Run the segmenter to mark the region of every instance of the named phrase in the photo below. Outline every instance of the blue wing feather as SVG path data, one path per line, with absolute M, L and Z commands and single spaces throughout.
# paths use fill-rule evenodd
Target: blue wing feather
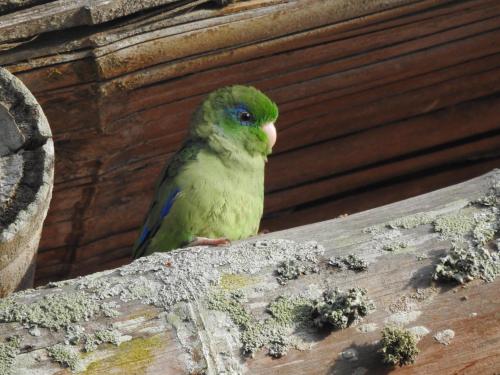
M 180 188 L 175 188 L 169 195 L 160 213 L 160 219 L 162 220 L 167 216 L 171 209 L 174 203 L 175 199 L 180 192 Z M 151 229 L 145 226 L 140 236 L 139 242 L 139 246 L 141 246 L 148 238 L 151 233 Z
M 161 219 L 165 218 L 168 214 L 172 207 L 175 199 L 178 194 L 179 194 L 180 190 L 179 188 L 175 188 L 170 194 L 167 199 L 161 211 L 160 215 Z
M 150 230 L 146 227 L 144 227 L 142 232 L 140 236 L 139 242 L 139 246 L 140 244 L 141 246 L 148 237 L 150 233 Z

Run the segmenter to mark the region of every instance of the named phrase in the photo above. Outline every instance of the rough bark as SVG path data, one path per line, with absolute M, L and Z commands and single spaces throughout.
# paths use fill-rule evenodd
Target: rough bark
M 414 364 L 391 370 L 400 374 L 457 373 L 495 373 L 500 371 L 499 278 L 485 282 L 479 278 L 494 274 L 475 274 L 477 279 L 465 284 L 435 281 L 436 266 L 456 241 L 479 241 L 498 255 L 498 206 L 500 202 L 500 171 L 495 171 L 480 178 L 404 201 L 350 216 L 275 233 L 224 247 L 211 248 L 199 247 L 152 255 L 120 268 L 20 293 L 0 302 L 0 338 L 15 357 L 8 364 L 13 374 L 63 374 L 61 366 L 89 374 L 335 374 L 385 374 L 392 369 L 382 363 L 379 340 L 383 326 L 398 326 L 410 329 L 420 351 Z M 345 329 L 317 328 L 311 321 L 321 322 L 321 317 L 307 310 L 307 303 L 322 300 L 323 290 L 366 288 L 366 298 L 375 302 L 376 309 Z M 328 259 L 354 254 L 369 264 L 367 270 L 333 267 Z M 246 349 L 254 352 L 252 358 L 241 353 Z M 496 273 L 500 270 L 497 256 Z M 344 263 L 337 258 L 333 263 Z
M 0 68 L 0 296 L 4 296 L 15 289 L 33 286 L 34 265 L 42 228 L 48 210 L 53 184 L 54 154 L 49 125 L 38 103 L 25 86 L 7 71 Z

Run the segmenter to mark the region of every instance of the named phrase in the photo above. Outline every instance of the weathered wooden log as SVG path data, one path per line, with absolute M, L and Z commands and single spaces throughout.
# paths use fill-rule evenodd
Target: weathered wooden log
M 54 163 L 54 152 L 50 129 L 46 118 L 36 100 L 26 87 L 16 78 L 4 69 L 0 68 L 0 297 L 20 288 L 32 287 L 35 268 L 35 261 L 43 223 L 47 213 L 52 192 Z
M 275 233 L 217 248 L 198 247 L 149 256 L 117 269 L 57 283 L 16 294 L 0 302 L 0 365 L 7 374 L 62 374 L 71 371 L 95 374 L 386 374 L 392 368 L 383 364 L 379 339 L 384 326 L 406 327 L 421 353 L 406 350 L 399 359 L 416 361 L 394 371 L 403 374 L 494 374 L 500 372 L 499 277 L 498 239 L 500 195 L 500 171 L 496 170 L 479 178 L 411 199 L 350 216 Z M 468 268 L 453 262 L 458 243 L 470 246 L 463 264 L 475 266 Z M 322 293 L 338 287 L 342 292 Z M 449 251 L 452 258 L 440 258 Z

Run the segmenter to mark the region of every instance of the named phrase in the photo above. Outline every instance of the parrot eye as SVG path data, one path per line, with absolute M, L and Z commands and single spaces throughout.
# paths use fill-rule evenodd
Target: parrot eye
M 251 122 L 252 118 L 251 114 L 250 113 L 246 111 L 243 111 L 239 113 L 239 118 L 240 122 Z
M 255 118 L 245 105 L 241 104 L 239 104 L 234 107 L 230 108 L 227 109 L 228 114 L 236 121 L 241 125 L 246 126 L 252 126 L 255 122 Z
M 242 125 L 245 126 L 250 126 L 254 124 L 255 120 L 255 119 L 251 112 L 248 110 L 246 106 L 242 105 L 237 105 L 237 106 L 230 109 L 229 110 L 230 115 Z

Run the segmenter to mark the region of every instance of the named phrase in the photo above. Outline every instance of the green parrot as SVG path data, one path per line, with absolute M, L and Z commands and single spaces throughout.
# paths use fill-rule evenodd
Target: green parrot
M 263 210 L 264 186 L 264 166 L 277 138 L 275 125 L 278 115 L 278 108 L 266 95 L 252 87 L 236 85 L 215 90 L 207 97 L 195 112 L 191 120 L 189 134 L 181 149 L 176 153 L 163 171 L 157 183 L 154 198 L 139 236 L 133 247 L 133 257 L 137 258 L 159 251 L 168 251 L 185 246 L 208 245 L 221 245 L 257 234 Z

